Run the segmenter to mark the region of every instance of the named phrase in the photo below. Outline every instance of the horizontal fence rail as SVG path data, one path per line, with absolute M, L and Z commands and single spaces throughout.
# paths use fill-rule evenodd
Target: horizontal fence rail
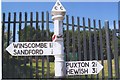
M 69 77 L 80 78 L 120 78 L 120 27 L 120 21 L 114 21 L 112 22 L 113 26 L 110 26 L 110 25 L 109 21 L 105 21 L 104 23 L 100 20 L 93 20 L 89 18 L 87 19 L 83 17 L 83 18 L 66 15 L 65 19 L 63 23 L 64 41 L 64 46 L 65 60 L 68 61 L 87 61 L 96 60 L 102 64 L 103 65 L 103 69 L 102 70 L 99 74 L 95 75 L 75 76 L 68 76 L 69 79 Z M 51 21 L 50 17 L 49 12 L 44 12 L 38 13 L 40 12 L 33 13 L 35 12 L 26 13 L 28 12 L 22 13 L 23 12 L 18 13 L 14 12 L 15 13 L 3 13 L 2 18 L 2 73 L 3 73 L 2 77 L 3 79 L 12 78 L 26 78 L 31 79 L 46 78 L 54 78 L 54 57 L 52 56 L 39 56 L 33 57 L 35 56 L 29 57 L 14 57 L 12 56 L 5 50 L 7 46 L 8 46 L 13 42 L 33 42 L 48 41 L 52 41 L 51 37 L 54 33 L 53 32 L 53 21 Z

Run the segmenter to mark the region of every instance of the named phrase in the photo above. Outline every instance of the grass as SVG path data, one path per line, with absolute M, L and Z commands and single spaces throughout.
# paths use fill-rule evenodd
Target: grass
M 49 62 L 50 68 L 50 77 L 54 77 L 54 62 Z M 39 76 L 42 77 L 42 61 L 40 60 L 38 60 L 38 68 Z M 36 74 L 36 62 L 34 60 L 32 64 L 33 71 L 33 75 L 34 79 L 36 76 L 35 72 Z M 44 77 L 47 77 L 47 60 L 45 60 L 44 63 Z M 27 66 L 30 67 L 30 63 L 28 63 Z
M 104 68 L 104 74 L 107 79 L 108 75 L 108 61 L 106 60 L 104 60 L 104 65 L 103 70 Z M 114 79 L 115 77 L 115 66 L 114 59 L 112 59 L 112 73 Z M 99 74 L 100 78 L 102 75 L 102 70 Z M 120 65 L 120 56 L 119 58 L 119 65 Z M 120 66 L 119 66 L 119 70 L 120 70 Z M 100 61 L 99 60 L 99 62 L 100 62 Z
M 108 64 L 107 60 L 104 60 L 104 65 L 103 70 L 104 68 L 104 74 L 105 78 L 108 78 Z M 49 62 L 50 64 L 50 77 L 54 77 L 54 62 Z M 38 65 L 39 72 L 39 76 L 42 76 L 42 62 L 43 61 L 39 60 Z M 112 73 L 114 79 L 115 77 L 115 66 L 114 59 L 112 59 Z M 47 75 L 47 62 L 45 59 L 44 66 L 44 77 L 48 76 Z M 36 71 L 35 73 L 36 69 L 35 71 L 36 67 L 36 63 L 37 62 L 33 61 L 32 66 L 34 71 L 33 76 L 35 79 L 35 75 Z M 102 76 L 102 71 L 100 71 L 99 75 L 98 73 L 100 79 Z M 30 67 L 30 65 L 28 62 L 27 66 Z M 120 56 L 119 58 L 119 66 L 120 64 Z M 88 74 L 88 78 L 91 78 L 90 74 L 89 76 Z M 94 78 L 96 78 L 96 75 L 93 75 Z M 99 61 L 100 63 L 102 62 L 100 61 Z M 84 76 L 81 77 L 84 78 Z M 80 76 L 75 76 L 78 77 Z M 119 68 L 120 70 L 120 67 Z

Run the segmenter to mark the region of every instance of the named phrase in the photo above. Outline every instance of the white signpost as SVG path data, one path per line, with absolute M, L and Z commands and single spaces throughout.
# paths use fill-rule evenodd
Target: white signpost
M 58 78 L 66 76 L 65 75 L 65 67 L 64 52 L 63 37 L 63 24 L 64 16 L 66 12 L 65 8 L 63 7 L 59 0 L 57 0 L 57 1 L 53 8 L 51 12 L 52 16 L 52 20 L 54 21 L 54 35 L 52 37 L 53 42 L 56 42 L 58 44 L 56 46 L 52 46 L 54 47 L 53 50 L 53 51 L 55 55 L 54 54 L 55 60 L 55 77 L 59 77 Z
M 103 67 L 99 62 L 95 61 L 70 61 L 66 62 L 66 75 L 86 75 L 93 74 L 97 74 L 101 71 Z
M 64 16 L 66 12 L 65 8 L 62 5 L 59 0 L 57 0 L 57 1 L 51 12 L 52 16 L 52 19 L 54 23 L 54 35 L 52 37 L 52 41 L 54 42 L 14 42 L 7 47 L 6 50 L 13 56 L 38 56 L 53 55 L 55 58 L 55 77 L 59 77 L 57 78 L 63 77 L 67 75 L 84 75 L 93 74 L 97 74 L 102 70 L 103 66 L 99 63 L 96 61 L 71 61 L 65 62 L 64 57 L 64 53 L 63 36 L 63 24 Z
M 55 44 L 55 42 L 14 42 L 10 44 L 6 49 L 12 56 L 38 56 L 49 55 L 53 55 L 53 44 Z

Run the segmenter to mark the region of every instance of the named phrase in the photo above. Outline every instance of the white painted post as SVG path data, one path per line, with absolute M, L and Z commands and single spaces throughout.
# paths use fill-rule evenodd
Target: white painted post
M 57 0 L 57 1 L 53 8 L 51 12 L 52 16 L 52 20 L 54 21 L 54 35 L 52 37 L 53 42 L 56 42 L 56 45 L 53 46 L 53 52 L 55 59 L 55 77 L 60 78 L 60 77 L 64 77 L 66 73 L 65 68 L 64 54 L 64 50 L 63 37 L 63 22 L 64 16 L 66 12 L 65 8 L 63 7 L 59 0 Z

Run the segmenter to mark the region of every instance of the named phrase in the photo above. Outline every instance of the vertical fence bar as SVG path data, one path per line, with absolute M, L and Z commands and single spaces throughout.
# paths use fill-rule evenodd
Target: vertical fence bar
M 88 17 L 88 23 L 89 35 L 89 49 L 90 59 L 91 61 L 93 57 L 92 52 L 92 40 L 91 36 L 92 38 L 91 33 L 91 21 Z M 91 75 L 91 78 L 93 78 L 93 75 Z
M 88 19 L 88 23 L 89 33 L 89 51 L 90 55 L 90 59 L 91 61 L 93 56 L 92 55 L 92 45 L 91 32 L 91 23 L 90 19 Z
M 30 15 L 30 28 L 31 26 L 30 31 L 30 41 L 32 41 L 32 37 L 33 33 L 32 31 L 33 23 L 33 12 L 31 12 Z M 32 76 L 33 73 L 32 68 L 32 56 L 28 57 L 30 58 L 30 78 L 33 78 L 33 74 Z
M 4 34 L 5 28 L 5 13 L 3 13 L 2 23 L 3 21 L 2 26 L 2 71 L 3 75 L 2 73 L 2 79 L 6 78 L 4 76 L 6 75 L 5 70 L 3 65 L 5 64 L 4 55 L 4 44 L 5 32 Z
M 44 12 L 42 12 L 41 19 L 42 20 L 41 25 L 42 29 L 41 38 L 42 36 L 41 40 L 44 41 Z M 44 78 L 44 56 L 42 56 L 42 78 Z
M 100 46 L 100 51 L 101 59 L 101 63 L 103 66 L 104 68 L 104 59 L 103 52 L 103 48 L 102 35 L 101 26 L 101 22 L 100 19 L 98 25 L 99 23 L 99 36 L 100 44 L 99 42 Z M 104 69 L 102 69 L 102 78 L 104 78 Z
M 22 12 L 20 12 L 19 15 L 19 42 L 21 42 L 21 32 L 22 20 Z M 18 57 L 18 66 L 20 69 L 21 66 L 21 62 L 20 64 L 21 58 L 22 57 Z M 21 75 L 21 72 L 19 70 L 19 74 Z M 21 77 L 22 76 L 20 76 L 20 77 Z
M 19 42 L 21 42 L 21 32 L 22 20 L 22 12 L 20 12 L 19 15 Z
M 109 28 L 109 21 L 107 21 L 105 22 L 106 34 L 106 44 L 107 52 L 107 56 L 108 68 L 108 78 L 112 78 L 112 68 L 111 55 L 110 45 L 110 41 Z
M 14 17 L 13 30 L 13 42 L 15 42 L 16 32 L 15 34 L 16 30 L 16 12 L 14 12 Z
M 120 37 L 120 19 L 118 22 L 118 37 Z M 120 74 L 120 69 L 119 69 L 119 76 Z M 120 45 L 118 45 L 118 47 L 119 49 Z M 119 52 L 119 55 L 120 56 L 120 54 Z M 119 65 L 120 68 L 120 66 L 120 64 Z M 120 78 L 120 76 L 118 77 Z M 120 52 L 120 49 L 119 51 Z M 120 59 L 119 57 L 119 59 L 120 60 Z M 120 63 L 120 62 L 119 61 L 119 62 Z
M 85 26 L 85 18 L 83 16 L 83 41 L 84 53 L 84 60 L 87 60 L 87 55 L 86 48 L 87 50 L 86 45 L 86 34 L 85 29 L 86 31 Z
M 120 19 L 118 22 L 118 27 L 119 29 L 118 28 L 119 35 L 120 37 Z
M 49 14 L 47 10 L 46 15 L 46 34 L 47 38 L 46 36 L 47 40 L 48 42 L 49 40 L 50 35 L 49 28 Z M 50 76 L 50 65 L 49 62 L 50 64 L 49 60 L 49 56 L 47 56 L 47 78 L 51 77 Z
M 9 13 L 8 16 L 8 29 L 7 33 L 8 31 L 7 36 L 7 46 L 9 46 L 10 40 L 10 25 L 11 17 L 11 13 Z M 9 79 L 11 72 L 10 74 L 10 70 L 8 66 L 10 66 L 9 55 L 8 51 L 7 54 L 7 67 L 6 65 L 7 72 L 7 76 Z
M 118 78 L 119 78 L 119 61 L 118 48 L 118 42 L 116 32 L 116 21 L 113 21 L 114 27 L 113 36 L 113 40 L 114 52 L 114 57 L 115 69 L 115 77 Z
M 78 48 L 78 54 L 77 52 L 78 56 L 78 61 L 79 61 L 83 60 L 81 58 L 81 46 L 80 33 L 80 19 L 81 18 L 77 17 L 77 24 L 78 36 L 77 35 L 78 42 L 78 46 L 77 44 Z M 81 76 L 78 77 L 81 78 Z
M 15 42 L 16 32 L 16 12 L 14 12 L 14 17 L 13 30 L 13 42 Z M 12 56 L 12 64 L 14 64 L 14 65 L 11 66 L 13 66 L 12 68 L 13 72 L 12 70 L 13 77 L 16 77 L 15 72 L 15 65 L 17 63 L 13 62 L 15 61 L 15 57 Z
M 11 17 L 11 13 L 9 13 L 8 16 L 8 29 L 7 33 L 8 31 L 7 35 L 8 37 L 7 42 L 7 46 L 9 46 L 10 34 L 10 23 Z
M 24 19 L 25 19 L 24 30 L 25 28 L 24 33 L 25 33 L 24 36 L 24 41 L 28 40 L 27 39 L 27 12 L 25 12 Z
M 97 42 L 97 38 L 96 29 L 96 22 L 97 21 L 93 20 L 94 28 L 94 40 L 95 52 L 95 58 L 98 62 L 98 47 L 96 46 L 98 46 Z M 97 77 L 98 79 L 98 75 L 97 73 Z
M 80 19 L 81 18 L 77 17 L 77 23 L 78 35 L 78 60 L 81 60 L 81 44 L 80 41 L 81 43 L 80 36 Z
M 70 51 L 69 46 L 69 17 L 70 16 L 66 15 L 66 25 L 67 29 L 66 30 L 66 62 L 68 60 Z
M 24 31 L 24 42 L 28 41 L 27 40 L 27 13 L 26 11 L 24 16 L 25 18 Z M 24 69 L 25 77 L 27 77 L 26 74 L 27 76 L 27 71 L 26 68 L 27 70 L 26 64 L 26 60 L 27 60 L 25 55 L 24 60 Z
M 84 55 L 84 61 L 87 61 L 87 53 L 86 48 L 87 50 L 86 43 L 86 35 L 85 22 L 85 18 L 83 16 L 83 43 Z M 87 75 L 84 76 L 87 78 Z
M 87 50 L 86 45 L 86 34 L 85 29 L 86 31 L 85 26 L 85 18 L 83 18 L 83 41 L 84 53 L 84 60 L 87 60 L 87 53 L 86 48 Z
M 38 39 L 39 34 L 38 33 L 39 26 L 38 28 L 38 21 L 39 15 L 37 11 L 36 14 L 36 41 L 40 41 Z M 38 65 L 38 56 L 35 56 L 36 62 L 36 78 L 39 78 Z
M 74 17 L 72 15 L 72 58 L 74 61 L 75 57 L 75 41 L 74 28 Z

